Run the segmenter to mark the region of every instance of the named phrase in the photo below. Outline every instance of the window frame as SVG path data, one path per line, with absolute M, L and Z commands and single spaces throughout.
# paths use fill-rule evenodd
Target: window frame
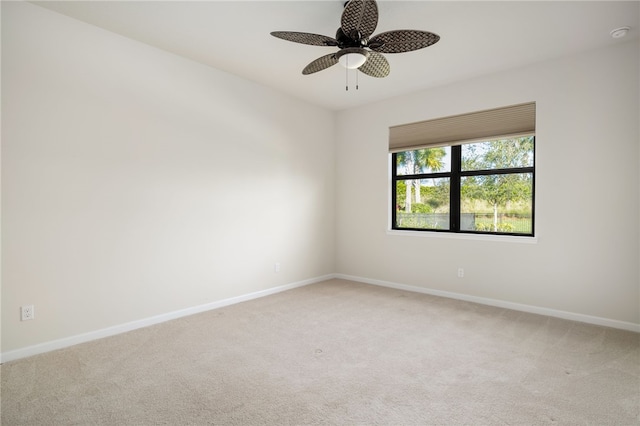
M 397 175 L 397 155 L 401 152 L 414 151 L 422 148 L 408 149 L 391 153 L 391 231 L 404 231 L 417 232 L 455 234 L 463 234 L 535 238 L 536 234 L 535 223 L 536 175 L 535 171 L 536 165 L 536 138 L 534 133 L 527 135 L 533 137 L 533 166 L 510 168 L 473 170 L 463 171 L 461 162 L 462 156 L 462 143 L 444 145 L 451 148 L 451 167 L 449 172 L 440 172 Z M 518 174 L 531 173 L 532 177 L 531 212 L 531 233 L 502 232 L 469 230 L 460 230 L 461 214 L 461 195 L 460 191 L 461 179 L 468 176 L 482 176 L 493 175 Z M 406 180 L 427 179 L 434 178 L 450 178 L 449 211 L 449 229 L 433 229 L 397 227 L 397 182 Z M 470 143 L 487 142 L 503 138 L 485 138 L 487 140 L 470 142 Z M 436 147 L 424 147 L 428 149 Z

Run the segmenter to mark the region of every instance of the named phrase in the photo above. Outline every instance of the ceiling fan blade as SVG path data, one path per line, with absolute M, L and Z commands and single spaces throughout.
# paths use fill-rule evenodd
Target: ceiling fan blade
M 437 34 L 424 31 L 414 30 L 395 30 L 378 34 L 369 40 L 368 47 L 376 52 L 387 53 L 401 53 L 416 50 L 430 46 L 438 42 L 440 38 Z
M 370 36 L 376 28 L 378 20 L 378 8 L 375 0 L 350 0 L 346 5 L 343 11 L 341 19 L 341 28 L 344 33 L 353 39 L 366 38 Z M 360 35 L 354 38 L 354 32 Z
M 390 72 L 390 66 L 386 58 L 382 54 L 375 52 L 369 52 L 368 58 L 364 64 L 358 68 L 358 70 L 369 76 L 380 78 L 386 77 Z
M 337 46 L 337 41 L 333 38 L 327 36 L 309 33 L 301 32 L 277 31 L 269 33 L 273 36 L 285 40 L 293 42 L 311 45 L 322 46 Z
M 332 66 L 338 63 L 335 52 L 321 57 L 315 60 L 310 63 L 303 69 L 302 74 L 307 75 L 323 70 Z

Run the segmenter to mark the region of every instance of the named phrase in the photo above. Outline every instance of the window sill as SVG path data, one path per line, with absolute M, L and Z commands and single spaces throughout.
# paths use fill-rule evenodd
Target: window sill
M 387 231 L 387 235 L 431 238 L 452 239 L 485 241 L 498 242 L 517 243 L 528 244 L 537 244 L 537 237 L 531 237 L 507 235 L 487 235 L 441 232 L 417 231 L 404 231 L 388 229 Z

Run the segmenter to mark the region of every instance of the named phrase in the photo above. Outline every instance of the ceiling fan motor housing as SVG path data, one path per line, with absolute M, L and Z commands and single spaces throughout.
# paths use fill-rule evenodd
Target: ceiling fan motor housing
M 336 40 L 338 44 L 338 47 L 342 49 L 350 47 L 357 47 L 366 46 L 367 42 L 366 38 L 363 39 L 360 32 L 357 30 L 352 30 L 350 35 L 345 34 L 342 28 L 338 28 L 336 32 Z

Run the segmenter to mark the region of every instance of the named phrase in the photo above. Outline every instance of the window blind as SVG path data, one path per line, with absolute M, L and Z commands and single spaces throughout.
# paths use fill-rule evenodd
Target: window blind
M 533 102 L 435 119 L 390 127 L 389 140 L 389 152 L 396 152 L 417 149 L 460 144 L 475 141 L 529 135 L 535 132 L 535 102 Z

